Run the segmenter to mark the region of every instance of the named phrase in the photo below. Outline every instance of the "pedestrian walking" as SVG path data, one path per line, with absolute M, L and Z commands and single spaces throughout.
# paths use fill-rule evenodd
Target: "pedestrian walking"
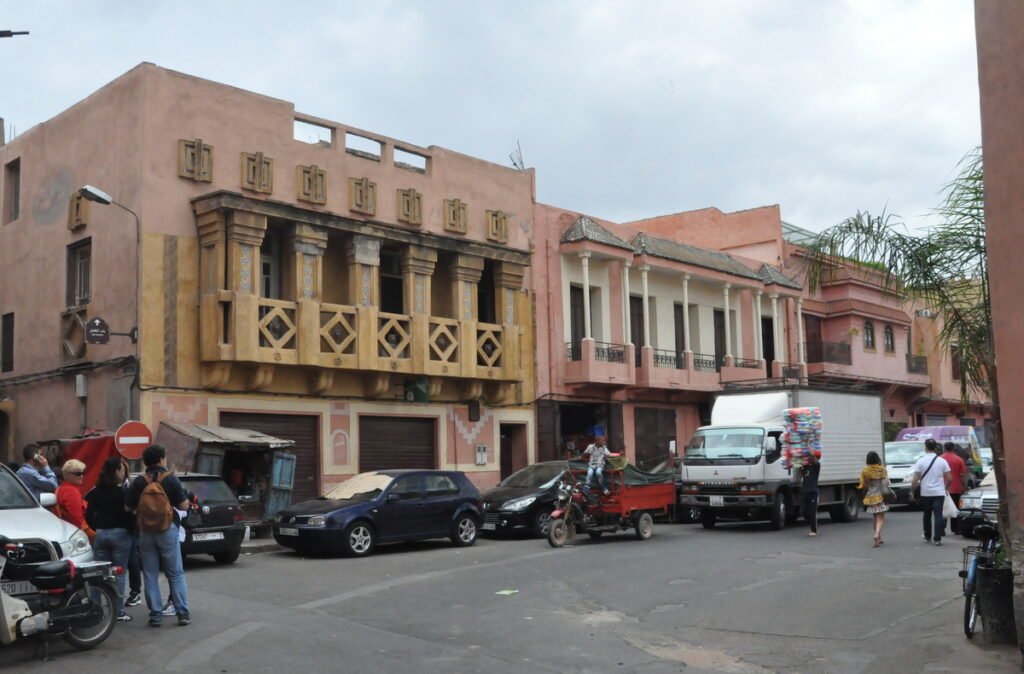
M 34 496 L 39 502 L 41 493 L 54 493 L 59 485 L 57 477 L 49 466 L 47 460 L 36 444 L 28 444 L 22 449 L 23 464 L 17 469 L 16 474 Z
M 818 481 L 821 467 L 820 461 L 821 451 L 816 450 L 807 454 L 807 462 L 800 467 L 801 479 L 801 512 L 805 520 L 810 526 L 809 536 L 813 537 L 818 535 L 817 521 L 819 493 Z
M 887 472 L 877 452 L 869 451 L 866 458 L 866 465 L 861 473 L 858 489 L 864 490 L 863 503 L 867 511 L 873 515 L 874 521 L 874 542 L 873 547 L 878 547 L 884 543 L 882 536 L 885 514 L 888 510 L 885 500 L 885 492 L 890 484 Z
M 70 459 L 61 466 L 63 481 L 57 489 L 55 494 L 57 499 L 56 514 L 62 519 L 77 527 L 87 534 L 90 542 L 94 540 L 95 533 L 86 521 L 85 514 L 86 504 L 81 489 L 83 483 L 86 464 L 76 459 Z
M 124 467 L 120 457 L 110 457 L 104 463 L 96 485 L 87 495 L 86 520 L 95 531 L 93 547 L 94 557 L 99 561 L 107 561 L 122 568 L 127 567 L 131 551 L 133 537 L 131 532 L 133 528 L 132 515 L 125 509 Z M 118 593 L 118 607 L 117 622 L 131 622 L 132 617 L 125 612 L 126 601 L 125 594 L 125 573 L 117 574 Z
M 938 455 L 939 444 L 931 438 L 925 441 L 925 453 L 915 464 L 912 481 L 912 492 L 920 494 L 919 499 L 923 514 L 923 539 L 941 547 L 944 528 L 943 507 L 945 498 L 951 479 L 950 467 L 943 458 Z
M 961 499 L 967 488 L 969 473 L 966 463 L 959 454 L 959 446 L 952 442 L 945 442 L 942 458 L 949 466 L 951 475 L 949 486 L 949 495 L 959 509 Z M 950 533 L 959 534 L 959 523 L 955 518 L 950 520 Z
M 179 480 L 167 470 L 166 451 L 161 445 L 151 445 L 143 451 L 144 474 L 133 480 L 126 497 L 126 504 L 136 515 L 146 600 L 149 611 L 149 626 L 160 627 L 163 615 L 158 576 L 162 571 L 168 581 L 170 598 L 175 608 L 179 627 L 191 624 L 179 538 L 180 522 L 175 510 L 187 510 L 190 506 L 186 493 Z

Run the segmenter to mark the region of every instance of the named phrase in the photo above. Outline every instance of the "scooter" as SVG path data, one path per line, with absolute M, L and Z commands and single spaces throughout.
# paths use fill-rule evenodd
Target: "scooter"
M 0 589 L 0 645 L 10 645 L 16 641 L 36 636 L 43 637 L 44 658 L 48 635 L 58 635 L 77 650 L 89 650 L 101 644 L 112 632 L 116 622 L 117 592 L 116 577 L 124 570 L 107 562 L 90 562 L 77 565 L 70 560 L 54 561 L 37 564 L 19 564 L 26 556 L 25 546 L 0 535 L 0 578 L 8 570 L 5 582 L 27 582 L 39 592 L 14 596 Z

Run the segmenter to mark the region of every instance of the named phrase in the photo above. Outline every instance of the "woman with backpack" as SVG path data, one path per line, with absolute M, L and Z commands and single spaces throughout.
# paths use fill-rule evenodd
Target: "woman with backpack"
M 97 484 L 88 494 L 88 504 L 85 517 L 89 525 L 96 531 L 93 549 L 95 558 L 99 561 L 107 561 L 116 566 L 127 568 L 133 542 L 133 523 L 131 514 L 125 509 L 124 468 L 121 457 L 110 457 L 104 463 Z M 125 573 L 120 573 L 117 578 L 119 592 L 117 622 L 131 622 L 132 616 L 125 614 Z

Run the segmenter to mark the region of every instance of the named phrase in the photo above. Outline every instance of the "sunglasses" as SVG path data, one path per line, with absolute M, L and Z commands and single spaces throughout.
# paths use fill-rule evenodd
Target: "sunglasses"
M 76 476 L 82 476 L 84 473 L 84 471 L 72 471 L 74 472 L 70 472 L 66 473 L 69 475 Z

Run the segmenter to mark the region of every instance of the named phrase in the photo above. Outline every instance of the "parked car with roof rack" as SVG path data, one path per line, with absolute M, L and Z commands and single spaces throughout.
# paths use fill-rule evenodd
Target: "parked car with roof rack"
M 50 513 L 46 508 L 56 504 L 56 497 L 52 494 L 42 494 L 39 502 L 8 466 L 0 465 L 0 533 L 14 543 L 24 544 L 26 555 L 21 562 L 20 568 L 31 569 L 37 563 L 67 559 L 77 563 L 91 562 L 94 556 L 87 536 L 83 531 Z M 25 578 L 12 576 L 14 566 L 4 570 L 4 577 L 0 578 L 5 594 L 18 595 L 36 593 L 36 588 Z
M 378 544 L 442 538 L 449 538 L 455 546 L 469 546 L 475 543 L 482 518 L 482 504 L 478 490 L 461 471 L 426 470 L 383 470 L 358 474 L 330 490 L 325 496 L 291 505 L 278 514 L 273 525 L 273 536 L 280 545 L 302 552 L 324 552 L 359 557 L 370 555 Z

